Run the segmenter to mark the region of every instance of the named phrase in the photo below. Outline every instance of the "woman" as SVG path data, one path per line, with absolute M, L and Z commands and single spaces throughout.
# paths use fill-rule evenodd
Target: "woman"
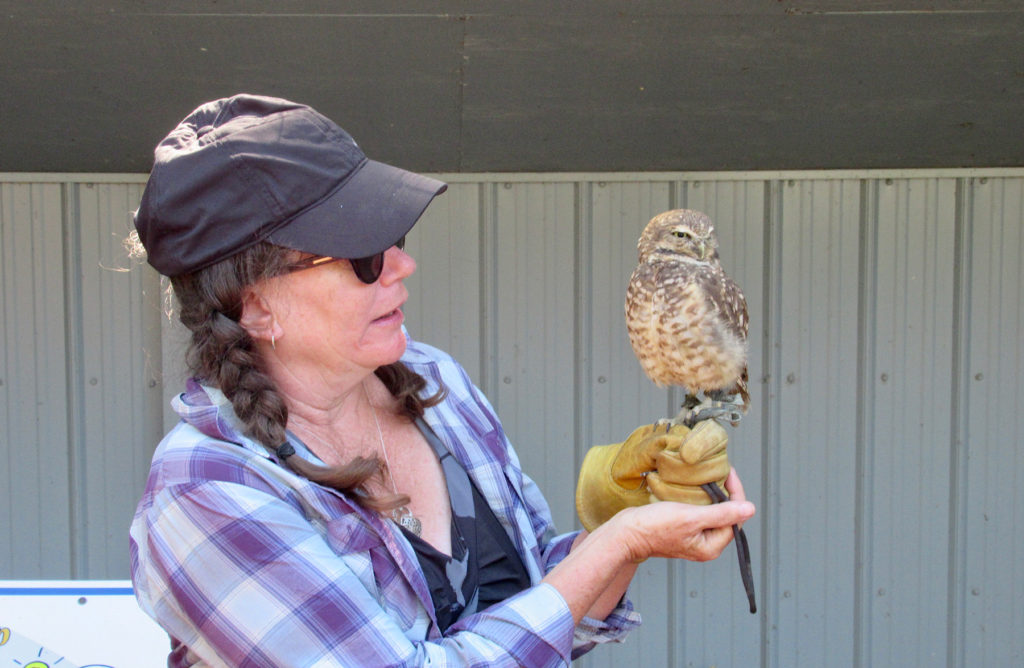
M 598 485 L 582 494 L 582 508 L 599 507 L 593 531 L 555 537 L 547 505 L 520 465 L 492 409 L 452 357 L 407 337 L 401 311 L 416 262 L 402 250 L 405 235 L 445 184 L 367 159 L 348 134 L 309 107 L 273 98 L 242 95 L 205 104 L 187 118 L 160 144 L 135 222 L 149 262 L 171 280 L 183 322 L 193 334 L 186 360 L 194 377 L 173 405 L 183 420 L 161 441 L 130 533 L 133 579 L 140 603 L 173 637 L 169 665 L 264 666 L 563 665 L 598 643 L 619 639 L 640 621 L 624 594 L 638 562 L 652 556 L 714 559 L 730 541 L 732 525 L 754 514 L 734 473 L 726 481 L 734 500 L 711 507 L 621 500 Z M 646 427 L 615 449 L 618 470 L 633 456 L 645 473 L 673 437 Z M 725 477 L 720 463 L 705 481 Z

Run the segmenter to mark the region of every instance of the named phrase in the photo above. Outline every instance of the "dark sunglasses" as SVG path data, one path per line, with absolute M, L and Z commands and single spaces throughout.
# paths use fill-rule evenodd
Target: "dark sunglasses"
M 383 270 L 385 250 L 371 256 L 359 258 L 339 258 L 328 256 L 315 256 L 301 260 L 292 264 L 287 268 L 286 273 L 291 273 L 344 260 L 349 262 L 358 279 L 365 284 L 372 284 L 378 280 Z M 392 245 L 400 249 L 404 249 L 405 243 L 405 235 Z

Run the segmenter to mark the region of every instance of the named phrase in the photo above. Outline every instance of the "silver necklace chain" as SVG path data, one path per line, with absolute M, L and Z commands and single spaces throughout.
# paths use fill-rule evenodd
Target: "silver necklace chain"
M 391 519 L 417 536 L 421 535 L 422 529 L 422 523 L 410 510 L 405 504 L 390 511 Z M 364 381 L 362 385 L 364 395 L 372 411 L 386 468 L 395 494 L 399 493 L 392 471 L 381 427 L 375 407 L 369 397 Z
M 399 525 L 418 536 L 422 534 L 422 523 L 409 509 L 405 504 L 388 512 L 388 516 Z M 370 400 L 365 382 L 361 383 L 364 396 L 371 409 L 387 471 L 387 476 L 391 481 L 391 485 L 395 495 L 399 494 L 392 471 L 379 419 L 374 405 Z M 308 434 L 323 445 L 334 451 L 336 448 L 313 432 L 304 429 Z

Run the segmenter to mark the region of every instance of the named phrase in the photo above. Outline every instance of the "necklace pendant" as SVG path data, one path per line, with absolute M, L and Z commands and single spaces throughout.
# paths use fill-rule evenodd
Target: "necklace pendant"
M 422 522 L 412 514 L 407 507 L 403 506 L 392 511 L 391 515 L 393 520 L 401 526 L 415 535 L 420 537 L 422 530 Z
M 411 515 L 403 516 L 400 520 L 400 524 L 416 536 L 420 536 L 422 531 L 422 525 L 418 518 Z

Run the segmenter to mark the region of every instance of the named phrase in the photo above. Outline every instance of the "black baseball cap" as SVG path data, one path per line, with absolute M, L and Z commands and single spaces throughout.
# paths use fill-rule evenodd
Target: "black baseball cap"
M 273 97 L 243 94 L 206 103 L 191 113 L 156 147 L 154 164 L 135 215 L 135 224 L 151 265 L 163 275 L 174 276 L 199 270 L 263 241 L 309 253 L 342 258 L 362 258 L 386 250 L 409 231 L 434 197 L 448 188 L 440 181 L 368 159 L 347 132 L 308 106 Z

